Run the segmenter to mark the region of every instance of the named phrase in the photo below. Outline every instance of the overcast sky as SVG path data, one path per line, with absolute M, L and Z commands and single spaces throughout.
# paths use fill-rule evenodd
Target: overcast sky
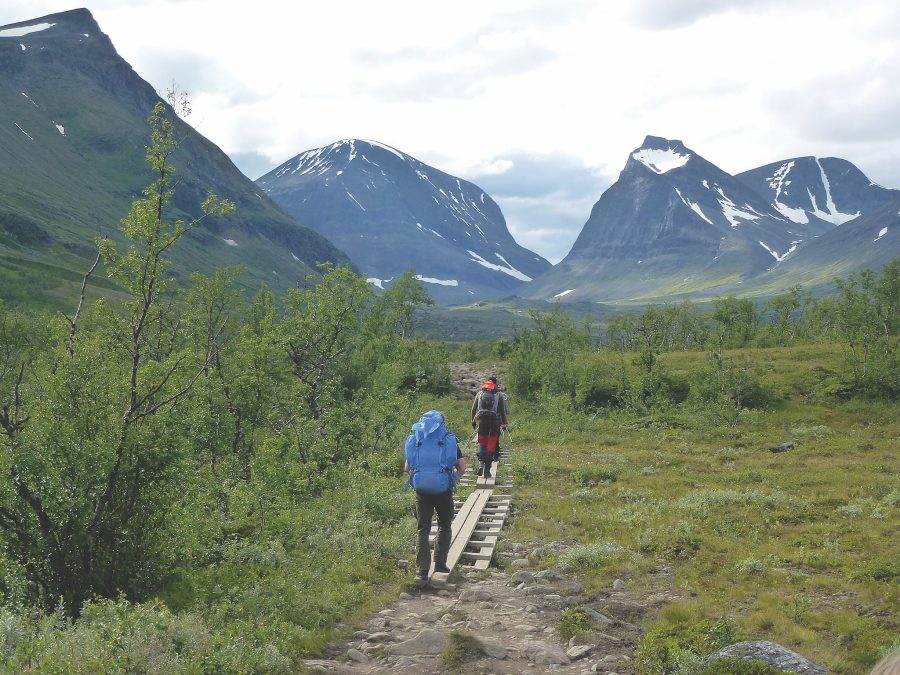
M 253 180 L 299 152 L 347 137 L 384 142 L 439 169 L 475 182 L 498 201 L 516 240 L 555 262 L 566 254 L 600 195 L 616 178 L 631 151 L 649 134 L 676 139 L 731 174 L 796 155 L 838 156 L 852 161 L 877 183 L 900 189 L 900 1 L 893 0 L 646 0 L 456 0 L 452 3 L 406 0 L 309 2 L 204 0 L 99 0 L 88 6 L 121 55 L 161 93 L 174 82 L 191 96 L 194 113 L 188 121 L 225 151 Z M 72 8 L 72 4 L 50 0 L 1 0 L 0 25 Z

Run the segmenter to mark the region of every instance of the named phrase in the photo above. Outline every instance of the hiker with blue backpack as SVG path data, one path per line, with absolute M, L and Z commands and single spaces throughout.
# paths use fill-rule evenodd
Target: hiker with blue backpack
M 447 562 L 452 535 L 451 527 L 454 514 L 453 493 L 456 481 L 465 471 L 465 462 L 456 437 L 453 433 L 447 430 L 443 413 L 433 410 L 424 413 L 411 427 L 412 431 L 405 441 L 405 470 L 409 475 L 408 483 L 416 492 L 417 538 L 416 580 L 423 581 L 428 579 L 431 557 L 429 538 L 433 514 L 438 513 L 438 532 L 435 542 L 434 554 L 435 572 L 450 573 Z

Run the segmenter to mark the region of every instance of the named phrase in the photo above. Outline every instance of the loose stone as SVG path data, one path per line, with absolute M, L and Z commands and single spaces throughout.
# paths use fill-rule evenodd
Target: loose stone
M 366 655 L 359 651 L 352 648 L 348 650 L 347 655 L 352 661 L 363 664 L 368 663 L 369 659 Z

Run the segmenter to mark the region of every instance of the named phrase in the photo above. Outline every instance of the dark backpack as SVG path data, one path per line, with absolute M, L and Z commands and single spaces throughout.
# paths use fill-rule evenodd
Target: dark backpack
M 476 412 L 476 418 L 483 420 L 498 419 L 498 411 L 500 400 L 500 396 L 497 392 L 486 389 L 483 389 L 480 395 Z

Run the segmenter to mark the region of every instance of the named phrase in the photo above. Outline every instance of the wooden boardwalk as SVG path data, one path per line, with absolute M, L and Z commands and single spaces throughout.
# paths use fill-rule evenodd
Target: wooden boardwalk
M 475 467 L 472 474 L 464 477 L 459 483 L 460 490 L 472 489 L 465 501 L 456 501 L 456 511 L 452 526 L 452 534 L 447 566 L 452 570 L 459 563 L 465 563 L 477 569 L 488 569 L 500 533 L 511 504 L 511 496 L 495 493 L 511 489 L 511 472 L 508 466 L 508 448 L 501 449 L 501 461 L 493 466 L 493 477 L 487 478 L 474 476 Z M 433 562 L 428 576 L 438 582 L 446 581 L 449 573 L 434 573 Z M 433 523 L 430 539 L 432 545 L 437 534 L 437 524 Z

